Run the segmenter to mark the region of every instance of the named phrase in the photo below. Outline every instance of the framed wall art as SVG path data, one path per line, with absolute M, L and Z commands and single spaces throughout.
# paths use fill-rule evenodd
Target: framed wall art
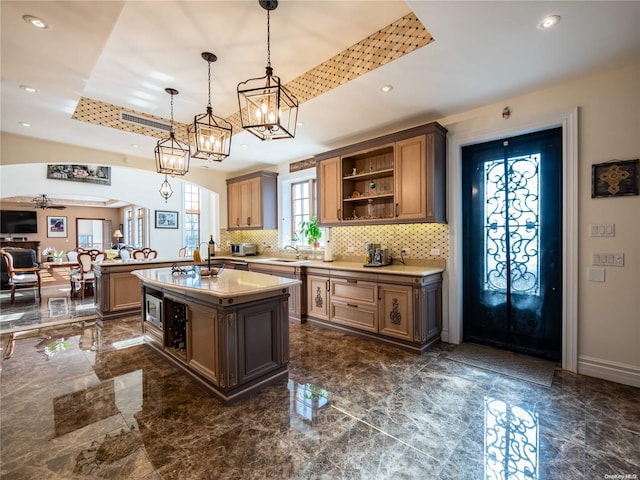
M 47 237 L 52 238 L 67 238 L 67 216 L 47 216 Z
M 640 158 L 635 160 L 619 161 L 613 161 L 592 165 L 592 198 L 616 197 L 620 196 L 639 195 L 640 185 Z
M 47 178 L 52 179 L 63 180 L 104 185 L 111 185 L 111 167 L 107 166 L 77 165 L 75 164 L 49 164 L 47 167 Z
M 163 211 L 155 210 L 155 228 L 160 229 L 178 229 L 178 211 Z

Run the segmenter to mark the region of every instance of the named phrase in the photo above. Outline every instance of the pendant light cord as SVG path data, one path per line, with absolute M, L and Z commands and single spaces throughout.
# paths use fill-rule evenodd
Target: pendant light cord
M 271 11 L 267 10 L 267 68 L 271 68 L 270 57 L 270 12 Z
M 211 106 L 211 61 L 207 60 L 208 66 L 208 104 L 207 106 L 210 110 Z

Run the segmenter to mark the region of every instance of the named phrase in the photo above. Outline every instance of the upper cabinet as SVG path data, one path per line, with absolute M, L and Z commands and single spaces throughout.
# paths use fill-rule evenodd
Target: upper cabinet
M 446 223 L 445 171 L 446 167 L 446 130 L 436 122 L 339 149 L 317 156 L 319 223 L 326 226 L 366 224 L 433 222 Z
M 238 177 L 227 179 L 228 209 L 228 230 L 249 229 L 277 229 L 277 173 L 268 171 L 260 171 Z

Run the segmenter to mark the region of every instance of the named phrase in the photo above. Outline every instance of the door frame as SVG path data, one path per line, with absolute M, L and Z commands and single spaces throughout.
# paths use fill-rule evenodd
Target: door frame
M 563 181 L 562 185 L 563 206 L 562 247 L 563 263 L 562 286 L 563 291 L 562 312 L 562 368 L 577 374 L 578 344 L 578 168 L 578 106 L 569 110 L 560 111 L 543 117 L 513 123 L 506 127 L 494 127 L 486 130 L 455 134 L 449 137 L 448 154 L 447 188 L 449 193 L 447 206 L 450 243 L 450 254 L 444 274 L 445 290 L 448 294 L 448 299 L 443 303 L 447 309 L 444 316 L 449 321 L 444 324 L 441 338 L 445 342 L 457 344 L 462 343 L 463 317 L 462 313 L 463 279 L 462 243 L 463 239 L 462 214 L 462 147 L 468 145 L 539 131 L 559 126 L 563 126 Z

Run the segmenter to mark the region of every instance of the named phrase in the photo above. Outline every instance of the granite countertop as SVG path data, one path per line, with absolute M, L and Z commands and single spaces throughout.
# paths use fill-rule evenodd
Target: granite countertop
M 426 276 L 443 272 L 444 269 L 437 267 L 396 264 L 377 267 L 364 267 L 362 263 L 357 262 L 339 261 L 327 262 L 315 260 L 296 260 L 285 258 L 278 258 L 272 257 L 262 258 L 258 256 L 253 257 L 230 257 L 235 260 L 239 258 L 248 263 L 258 263 L 276 265 L 281 265 L 295 267 L 302 267 L 322 268 L 332 270 L 352 271 L 361 272 L 383 274 L 390 274 L 416 276 Z
M 253 272 L 228 269 L 223 270 L 217 277 L 201 277 L 197 270 L 188 274 L 171 274 L 171 268 L 157 268 L 153 269 L 135 270 L 131 273 L 146 282 L 161 287 L 207 294 L 213 296 L 222 298 L 243 296 L 243 295 L 276 291 L 302 283 L 298 280 Z

